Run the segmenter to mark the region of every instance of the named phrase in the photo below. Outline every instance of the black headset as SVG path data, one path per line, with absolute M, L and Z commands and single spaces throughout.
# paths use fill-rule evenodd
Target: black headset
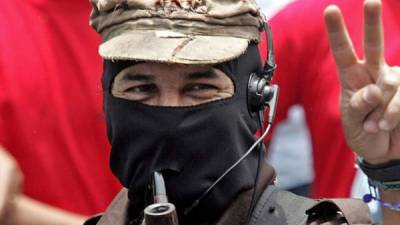
M 264 23 L 264 29 L 266 33 L 267 44 L 268 50 L 267 54 L 267 58 L 261 74 L 255 73 L 251 73 L 248 83 L 247 97 L 248 99 L 248 109 L 251 115 L 258 114 L 261 123 L 264 116 L 264 109 L 266 105 L 269 109 L 268 120 L 268 124 L 271 125 L 275 112 L 276 105 L 279 89 L 277 85 L 271 85 L 272 78 L 276 67 L 273 49 L 272 36 L 270 28 L 267 22 Z M 245 156 L 240 159 L 220 176 L 203 194 L 188 207 L 186 208 L 184 213 L 187 215 L 196 207 L 230 171 L 238 165 L 246 156 Z M 254 196 L 253 196 L 251 206 L 252 209 L 254 205 L 253 201 L 255 200 Z M 251 148 L 248 153 L 252 151 Z M 264 151 L 260 151 L 261 154 Z M 258 180 L 258 174 L 256 179 Z
M 258 116 L 258 119 L 262 136 L 267 135 L 272 124 L 275 114 L 276 105 L 279 92 L 279 86 L 271 84 L 272 79 L 276 68 L 273 45 L 272 34 L 268 23 L 264 21 L 263 27 L 266 35 L 267 47 L 267 58 L 262 70 L 260 73 L 255 72 L 251 73 L 248 81 L 247 100 L 248 109 L 251 116 Z M 254 209 L 256 202 L 256 193 L 255 189 L 257 188 L 259 181 L 259 175 L 263 165 L 262 160 L 264 156 L 263 145 L 261 142 L 258 146 L 259 154 L 257 172 L 255 180 L 255 185 L 249 210 L 248 212 L 246 224 L 248 225 L 251 219 L 251 215 Z M 263 131 L 264 121 L 264 111 L 266 106 L 269 108 L 268 119 L 267 121 L 268 125 L 266 132 Z
M 266 21 L 263 26 L 266 34 L 267 48 L 267 58 L 262 70 L 261 73 L 252 73 L 249 78 L 248 85 L 247 101 L 248 107 L 249 112 L 253 115 L 256 113 L 260 113 L 263 115 L 266 105 L 269 109 L 269 117 L 268 122 L 272 122 L 275 112 L 276 105 L 279 89 L 277 85 L 270 85 L 276 68 L 274 52 L 273 45 L 272 35 L 269 24 Z

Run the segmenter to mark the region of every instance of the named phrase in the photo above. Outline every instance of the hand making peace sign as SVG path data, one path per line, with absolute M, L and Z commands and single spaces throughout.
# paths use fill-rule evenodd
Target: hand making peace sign
M 400 158 L 400 67 L 392 67 L 386 64 L 384 56 L 384 47 L 383 28 L 381 14 L 381 1 L 377 0 L 366 0 L 364 6 L 364 47 L 365 59 L 359 59 L 354 50 L 340 11 L 336 6 L 329 6 L 325 11 L 325 20 L 331 47 L 338 68 L 341 85 L 341 115 L 344 126 L 345 134 L 347 142 L 351 148 L 367 162 L 373 164 L 378 164 L 383 163 Z

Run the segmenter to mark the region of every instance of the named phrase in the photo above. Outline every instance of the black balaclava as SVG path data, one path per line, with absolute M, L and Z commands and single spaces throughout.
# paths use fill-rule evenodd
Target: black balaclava
M 161 171 L 164 176 L 169 200 L 177 207 L 178 215 L 181 224 L 212 222 L 219 217 L 239 193 L 253 188 L 258 164 L 258 153 L 255 151 L 242 162 L 212 190 L 189 215 L 185 216 L 183 211 L 199 198 L 206 189 L 245 153 L 256 140 L 255 133 L 258 127 L 258 122 L 256 118 L 252 118 L 247 108 L 247 86 L 249 75 L 253 72 L 260 72 L 262 68 L 257 45 L 251 44 L 243 55 L 232 61 L 216 66 L 228 75 L 232 80 L 235 86 L 235 92 L 233 97 L 199 105 L 187 107 L 171 107 L 151 106 L 136 102 L 115 97 L 111 95 L 112 84 L 115 77 L 119 72 L 134 63 L 128 61 L 104 62 L 103 86 L 104 92 L 104 108 L 106 116 L 108 138 L 112 146 L 110 164 L 113 172 L 123 185 L 129 189 L 129 198 L 132 205 L 130 213 L 136 216 L 142 212 L 146 204 L 145 197 L 146 190 L 151 183 L 153 171 Z

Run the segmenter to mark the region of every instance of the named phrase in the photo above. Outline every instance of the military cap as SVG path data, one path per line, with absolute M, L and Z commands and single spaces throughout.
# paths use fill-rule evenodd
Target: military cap
M 127 60 L 190 64 L 214 64 L 228 61 L 237 57 L 245 52 L 250 42 L 258 42 L 265 18 L 254 0 L 90 0 L 93 6 L 89 24 L 102 36 L 103 41 L 99 48 L 99 53 L 104 59 L 115 60 Z

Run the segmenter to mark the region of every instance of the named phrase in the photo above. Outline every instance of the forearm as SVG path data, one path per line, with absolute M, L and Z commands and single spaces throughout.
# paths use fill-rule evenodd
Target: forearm
M 15 210 L 10 220 L 10 225 L 73 225 L 81 225 L 86 219 L 87 217 L 71 213 L 65 211 L 39 202 L 24 196 L 19 196 L 16 200 Z
M 389 209 L 383 207 L 383 225 L 398 225 L 400 220 L 400 212 Z M 400 191 L 382 191 L 381 193 L 381 197 L 384 202 L 392 203 L 396 204 L 400 203 Z

